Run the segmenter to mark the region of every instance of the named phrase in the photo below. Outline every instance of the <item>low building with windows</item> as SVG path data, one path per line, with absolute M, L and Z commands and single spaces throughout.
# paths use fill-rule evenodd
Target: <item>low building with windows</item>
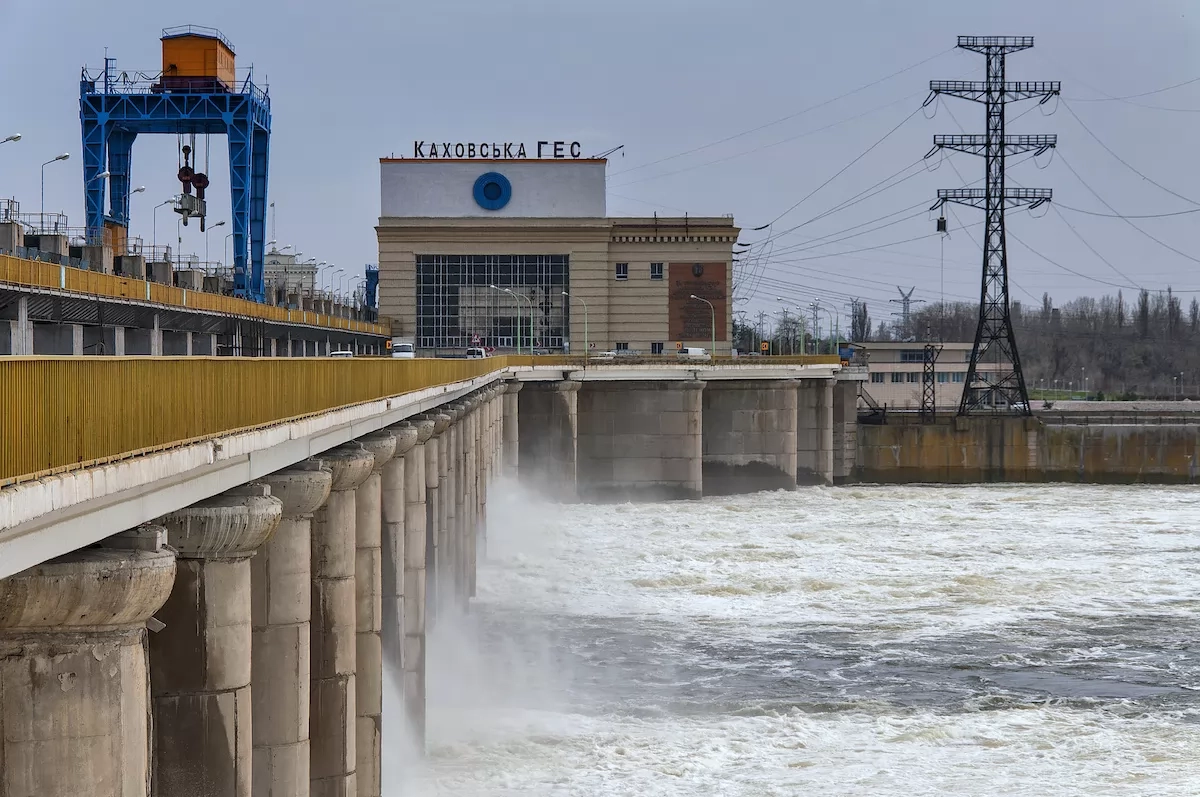
M 921 403 L 926 341 L 906 342 L 865 342 L 858 344 L 867 354 L 869 377 L 862 387 L 877 404 L 896 409 L 919 409 Z M 969 342 L 942 342 L 932 344 L 939 349 L 934 366 L 935 406 L 940 409 L 956 408 L 960 403 L 968 369 L 973 344 Z M 997 371 L 1002 367 L 993 363 L 980 363 L 981 370 Z
M 714 339 L 717 354 L 730 353 L 732 313 L 732 252 L 739 233 L 732 216 L 623 218 L 606 216 L 606 160 L 585 158 L 503 159 L 386 158 L 381 160 L 381 213 L 377 229 L 379 252 L 379 313 L 391 319 L 394 337 L 409 338 L 425 353 L 452 353 L 474 345 L 509 351 L 534 349 L 553 353 L 622 350 L 647 354 L 671 353 L 681 347 L 710 348 Z

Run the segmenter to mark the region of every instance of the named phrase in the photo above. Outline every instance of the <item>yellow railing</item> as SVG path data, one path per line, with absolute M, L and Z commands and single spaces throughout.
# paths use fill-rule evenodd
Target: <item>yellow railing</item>
M 563 356 L 505 356 L 476 359 L 157 357 L 0 357 L 0 393 L 5 399 L 0 415 L 0 486 L 255 427 L 271 425 L 337 408 L 473 378 L 510 367 L 580 367 L 583 358 Z M 735 364 L 766 366 L 777 364 L 824 364 L 836 362 L 834 356 L 746 359 Z M 677 358 L 664 357 L 664 362 L 679 365 Z
M 127 299 L 279 322 L 295 323 L 383 336 L 391 334 L 388 326 L 311 312 L 278 307 L 223 295 L 184 289 L 158 283 L 8 256 L 0 255 L 0 282 L 80 293 L 103 297 Z

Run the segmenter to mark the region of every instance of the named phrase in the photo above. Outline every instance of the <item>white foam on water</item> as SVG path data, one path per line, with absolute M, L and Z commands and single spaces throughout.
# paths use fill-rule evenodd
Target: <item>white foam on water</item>
M 1145 689 L 1200 689 L 1200 663 L 1186 647 L 1200 619 L 1200 492 L 1190 488 L 1002 485 L 981 487 L 885 487 L 817 488 L 693 502 L 605 506 L 542 506 L 510 486 L 490 494 L 488 557 L 482 562 L 474 617 L 442 625 L 430 643 L 430 756 L 409 793 L 427 795 L 964 795 L 1194 795 L 1196 760 L 1200 759 L 1200 709 L 1084 694 L 1078 701 L 991 701 L 981 685 L 978 700 L 910 702 L 852 696 L 833 709 L 787 705 L 781 694 L 739 696 L 739 705 L 676 712 L 671 702 L 690 686 L 682 682 L 638 695 L 617 689 L 609 707 L 575 699 L 580 679 L 532 617 L 580 628 L 620 621 L 651 638 L 661 635 L 676 663 L 718 670 L 748 665 L 712 660 L 724 640 L 762 647 L 829 634 L 831 654 L 848 639 L 862 660 L 852 678 L 896 655 L 919 660 L 927 647 L 947 638 L 1013 640 L 1025 635 L 1070 641 L 1053 655 L 1082 667 L 1134 642 L 1102 631 L 1144 617 L 1170 650 L 1173 628 L 1190 629 L 1168 666 L 1172 683 L 1144 682 Z M 999 676 L 1032 677 L 1028 657 L 1050 655 L 1013 644 L 987 663 Z M 531 628 L 507 640 L 487 638 L 478 625 L 501 615 L 507 624 L 531 617 Z M 604 669 L 607 647 L 588 652 L 589 667 Z M 1161 678 L 1163 667 L 1146 663 L 1146 679 Z M 692 650 L 693 640 L 712 640 L 716 648 Z M 671 662 L 664 662 L 664 684 L 671 681 Z M 1134 654 L 1121 665 L 1138 670 Z

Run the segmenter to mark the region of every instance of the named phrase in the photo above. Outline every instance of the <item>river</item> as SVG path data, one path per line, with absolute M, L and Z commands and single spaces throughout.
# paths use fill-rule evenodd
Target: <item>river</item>
M 541 505 L 511 489 L 493 491 L 488 547 L 471 616 L 442 626 L 430 643 L 429 760 L 407 768 L 407 793 L 426 795 L 740 795 L 1196 795 L 1200 739 L 1200 495 L 1196 488 L 999 485 L 815 488 L 691 502 L 602 506 Z

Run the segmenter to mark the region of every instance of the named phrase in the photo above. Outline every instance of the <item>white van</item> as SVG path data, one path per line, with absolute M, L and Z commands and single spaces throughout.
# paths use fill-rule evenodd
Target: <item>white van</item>
M 485 349 L 478 347 L 471 347 L 466 350 L 466 359 L 480 359 L 485 358 L 488 356 Z
M 391 356 L 394 358 L 400 358 L 411 359 L 415 358 L 415 353 L 414 344 L 410 343 L 398 343 L 393 345 Z
M 679 358 L 702 359 L 708 359 L 709 355 L 706 349 L 698 347 L 686 347 L 678 350 L 677 354 Z
M 329 357 L 348 358 L 354 356 L 353 351 L 348 349 L 344 350 L 335 350 L 330 352 Z

